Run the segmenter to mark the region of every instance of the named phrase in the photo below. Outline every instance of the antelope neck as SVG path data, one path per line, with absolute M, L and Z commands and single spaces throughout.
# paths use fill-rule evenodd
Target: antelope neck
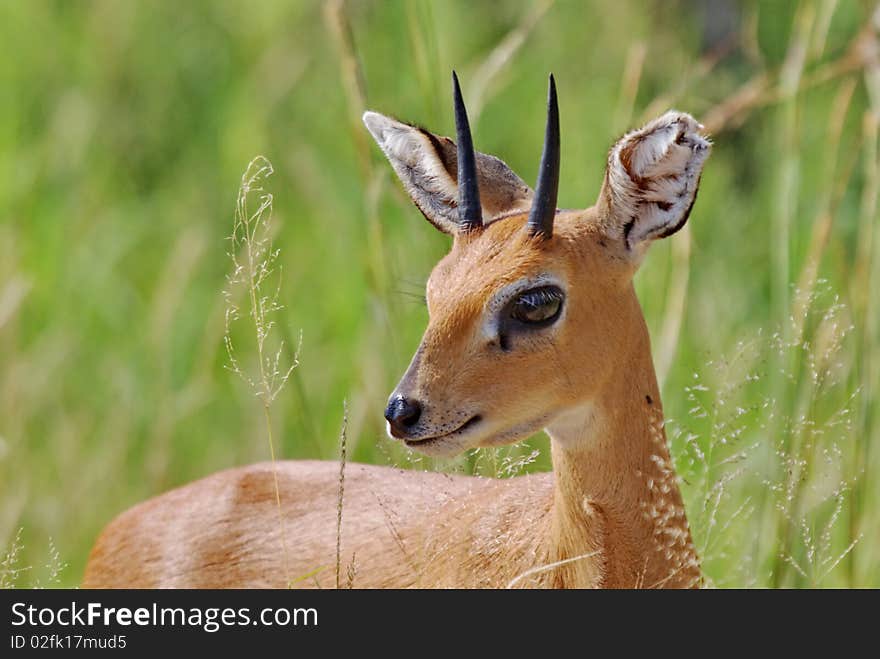
M 616 368 L 593 398 L 555 420 L 547 429 L 550 436 L 555 483 L 551 525 L 554 546 L 558 548 L 556 560 L 566 560 L 575 556 L 601 552 L 601 567 L 598 574 L 585 575 L 575 570 L 566 570 L 562 580 L 600 579 L 599 585 L 628 587 L 649 586 L 674 572 L 681 572 L 681 564 L 695 565 L 690 538 L 681 498 L 667 449 L 659 391 L 653 366 L 647 329 L 643 319 L 626 354 L 621 354 Z M 562 585 L 589 585 L 581 583 L 566 583 Z M 632 569 L 632 565 L 641 566 L 641 571 Z

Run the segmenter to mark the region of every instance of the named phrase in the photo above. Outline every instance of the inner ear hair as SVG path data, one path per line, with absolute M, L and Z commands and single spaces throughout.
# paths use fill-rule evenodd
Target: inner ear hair
M 509 215 L 528 210 L 531 206 L 533 191 L 505 162 L 494 156 L 476 151 L 477 176 L 482 206 L 484 223 L 488 223 Z M 451 180 L 455 181 L 458 175 L 457 160 L 457 146 L 451 138 L 436 135 L 421 127 L 416 127 L 431 143 Z
M 365 112 L 363 121 L 392 166 L 412 200 L 430 222 L 443 232 L 455 235 L 459 230 L 458 222 L 457 147 L 451 138 L 436 135 L 423 128 L 408 124 L 375 112 Z M 508 214 L 527 211 L 530 207 L 533 194 L 529 186 L 502 161 L 493 156 L 476 151 L 477 175 L 484 225 Z
M 457 180 L 457 161 L 456 146 L 450 138 L 435 135 L 423 127 L 415 124 L 414 127 L 428 140 L 449 176 L 453 180 Z
M 427 219 L 443 232 L 454 234 L 457 228 L 456 206 L 457 184 L 441 156 L 445 151 L 437 138 L 427 131 L 375 112 L 367 112 L 362 116 L 365 125 L 386 157 L 414 203 Z
M 681 229 L 687 221 L 696 198 L 702 168 L 711 148 L 709 140 L 698 132 L 703 128 L 694 118 L 687 114 L 672 111 L 654 120 L 642 128 L 624 135 L 609 152 L 606 174 L 598 204 L 600 220 L 607 235 L 620 242 L 627 251 L 641 255 L 650 241 L 671 235 Z

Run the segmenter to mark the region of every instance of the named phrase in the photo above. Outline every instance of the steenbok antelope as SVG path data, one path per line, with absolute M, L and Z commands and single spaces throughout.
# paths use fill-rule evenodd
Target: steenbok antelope
M 701 574 L 667 447 L 647 328 L 631 280 L 652 241 L 676 233 L 688 219 L 710 145 L 691 116 L 673 111 L 624 136 L 612 147 L 598 201 L 587 210 L 557 210 L 560 140 L 556 88 L 551 75 L 545 140 L 537 184 L 533 192 L 501 159 L 475 152 L 457 80 L 453 79 L 457 142 L 371 111 L 362 118 L 418 208 L 435 227 L 453 237 L 452 250 L 435 267 L 426 286 L 430 320 L 424 337 L 385 411 L 389 433 L 413 449 L 432 456 L 450 456 L 470 448 L 505 446 L 545 428 L 551 439 L 553 472 L 500 480 L 419 472 L 379 466 L 349 465 L 346 472 L 341 551 L 343 569 L 353 564 L 355 587 L 692 587 L 700 584 Z M 115 519 L 98 538 L 85 571 L 85 587 L 269 587 L 333 585 L 337 555 L 338 463 L 302 461 L 259 464 L 221 472 L 138 505 Z M 277 511 L 272 469 L 277 471 L 283 515 Z

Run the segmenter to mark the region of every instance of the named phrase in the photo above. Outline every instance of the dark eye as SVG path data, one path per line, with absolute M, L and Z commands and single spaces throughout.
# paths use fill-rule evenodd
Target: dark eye
M 546 286 L 529 290 L 519 295 L 513 302 L 510 314 L 513 319 L 527 325 L 547 326 L 556 320 L 561 310 L 565 294 L 556 286 Z

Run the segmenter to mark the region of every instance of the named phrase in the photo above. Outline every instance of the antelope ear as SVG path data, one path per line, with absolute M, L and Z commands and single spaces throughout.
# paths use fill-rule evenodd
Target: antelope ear
M 435 135 L 423 129 L 403 123 L 378 113 L 368 111 L 363 116 L 364 123 L 388 159 L 415 204 L 427 219 L 443 232 L 455 235 L 459 230 L 457 170 L 457 152 L 455 143 L 449 138 Z M 512 212 L 527 212 L 531 206 L 533 191 L 504 162 L 496 157 L 476 152 L 477 174 L 484 224 Z
M 686 223 L 696 198 L 702 167 L 711 150 L 711 142 L 698 133 L 703 127 L 688 114 L 671 111 L 652 121 L 642 128 L 624 135 L 612 148 L 609 154 L 605 178 L 597 205 L 598 219 L 607 235 L 636 262 L 640 260 L 651 241 L 674 234 Z

